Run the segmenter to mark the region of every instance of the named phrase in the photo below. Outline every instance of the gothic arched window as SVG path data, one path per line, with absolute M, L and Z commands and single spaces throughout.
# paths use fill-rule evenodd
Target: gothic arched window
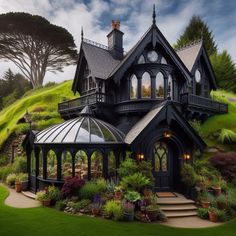
M 169 91 L 168 91 L 171 98 L 173 99 L 173 90 L 174 92 L 173 87 L 173 79 L 171 75 L 169 75 L 168 78 L 168 87 Z
M 161 59 L 161 64 L 167 64 L 167 62 L 165 58 L 163 56 Z
M 130 99 L 137 99 L 138 93 L 138 82 L 137 78 L 134 74 L 131 76 L 130 83 Z
M 141 55 L 138 60 L 138 64 L 145 64 L 145 59 L 143 55 Z
M 163 98 L 164 96 L 164 76 L 160 71 L 156 76 L 156 93 L 155 91 L 156 97 L 158 97 Z
M 145 98 L 150 98 L 151 96 L 151 78 L 149 73 L 145 72 L 142 77 L 142 97 Z
M 201 80 L 202 80 L 200 71 L 198 69 L 195 71 L 195 75 L 196 89 L 196 95 L 200 95 L 199 96 L 201 95 L 201 86 L 202 88 L 201 84 Z

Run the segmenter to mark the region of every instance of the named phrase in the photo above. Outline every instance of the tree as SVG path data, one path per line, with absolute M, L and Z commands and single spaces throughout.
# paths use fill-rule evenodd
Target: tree
M 236 68 L 234 63 L 231 57 L 225 49 L 222 53 L 214 54 L 210 57 L 211 63 L 216 76 L 217 83 L 219 87 L 224 89 L 226 90 L 230 90 L 236 92 Z
M 13 62 L 21 71 L 26 78 L 30 80 L 34 88 L 37 87 L 42 86 L 44 78 L 47 71 L 55 72 L 58 71 L 62 71 L 63 67 L 72 64 L 76 63 L 77 53 L 73 37 L 66 29 L 52 24 L 43 17 L 26 13 L 8 13 L 0 15 L 0 59 L 6 59 Z
M 176 45 L 173 46 L 177 49 L 178 49 L 188 44 L 197 40 L 203 39 L 204 43 L 205 46 L 209 56 L 217 52 L 217 46 L 214 40 L 212 33 L 209 29 L 205 22 L 198 16 L 196 16 L 194 15 L 191 19 L 187 27 L 186 27 L 184 32 L 177 41 Z

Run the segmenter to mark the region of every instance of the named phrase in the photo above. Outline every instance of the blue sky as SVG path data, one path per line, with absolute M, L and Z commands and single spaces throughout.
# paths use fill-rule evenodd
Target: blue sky
M 80 42 L 80 30 L 82 25 L 84 28 L 84 33 L 85 37 L 103 44 L 107 44 L 107 40 L 106 36 L 109 32 L 111 28 L 110 24 L 112 19 L 121 19 L 121 29 L 124 33 L 124 48 L 127 52 L 131 46 L 137 42 L 144 32 L 148 29 L 151 24 L 152 6 L 154 2 L 156 4 L 157 18 L 157 25 L 170 43 L 174 44 L 188 23 L 193 14 L 200 15 L 212 31 L 218 46 L 219 51 L 227 49 L 236 63 L 236 0 L 0 0 L 0 13 L 5 13 L 11 11 L 27 12 L 43 16 L 53 23 L 64 27 L 74 36 L 76 44 L 79 50 Z M 73 79 L 75 71 L 75 66 L 66 67 L 63 73 L 54 74 L 47 72 L 45 81 L 62 81 L 68 79 Z M 0 77 L 6 69 L 10 66 L 16 73 L 17 69 L 13 64 L 0 61 Z

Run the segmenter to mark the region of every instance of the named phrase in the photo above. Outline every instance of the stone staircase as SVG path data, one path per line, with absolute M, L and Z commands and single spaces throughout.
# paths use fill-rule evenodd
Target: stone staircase
M 195 202 L 191 200 L 186 198 L 182 195 L 177 193 L 175 193 L 177 197 L 174 197 L 158 198 L 157 203 L 159 207 L 165 214 L 167 218 L 187 217 L 196 216 L 197 214 L 197 207 L 195 206 Z

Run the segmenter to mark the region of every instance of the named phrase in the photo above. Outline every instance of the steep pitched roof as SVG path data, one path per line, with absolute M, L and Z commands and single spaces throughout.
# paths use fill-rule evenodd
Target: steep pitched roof
M 199 41 L 198 43 L 190 45 L 186 47 L 180 49 L 176 51 L 177 54 L 188 69 L 191 73 L 191 71 L 194 65 L 200 51 L 202 47 L 202 41 Z
M 103 48 L 90 44 L 86 42 L 82 42 L 82 50 L 83 50 L 92 76 L 95 77 L 102 79 L 106 79 L 111 72 L 120 62 L 119 60 L 115 60 L 109 52 L 109 51 Z
M 188 122 L 178 111 L 174 106 L 171 101 L 164 101 L 163 103 L 159 104 L 152 109 L 141 119 L 135 124 L 127 134 L 125 138 L 125 143 L 126 143 L 130 145 L 135 142 L 136 139 L 138 139 L 142 132 L 153 122 L 159 123 L 163 118 L 163 111 L 164 113 L 164 119 L 168 121 L 167 122 L 171 123 L 171 119 L 173 119 L 178 123 L 185 134 L 202 150 L 206 147 L 206 144 L 191 126 Z M 169 108 L 169 112 L 165 112 L 168 110 Z

